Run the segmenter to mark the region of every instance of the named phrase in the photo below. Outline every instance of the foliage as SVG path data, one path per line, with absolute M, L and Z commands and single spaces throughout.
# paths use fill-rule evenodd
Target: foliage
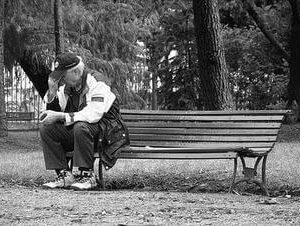
M 178 3 L 170 4 L 161 14 L 159 22 L 160 22 L 160 27 L 153 34 L 152 39 L 149 39 L 146 44 L 149 49 L 149 61 L 151 72 L 158 76 L 160 86 L 158 90 L 158 97 L 159 107 L 162 109 L 194 109 L 199 108 L 199 91 L 197 81 L 197 58 L 193 25 L 192 21 L 193 15 L 191 5 L 187 2 L 181 1 L 180 6 Z
M 53 16 L 51 11 L 52 7 L 51 1 L 39 1 L 39 2 L 28 0 L 11 0 L 6 2 L 6 21 L 7 27 L 4 34 L 4 49 L 5 53 L 4 58 L 4 62 L 9 71 L 17 62 L 18 58 L 22 57 L 24 51 L 26 47 L 31 50 L 46 56 L 46 59 L 53 55 L 54 44 L 53 21 Z
M 242 5 L 242 1 L 236 0 L 221 0 L 219 1 L 220 13 L 220 21 L 222 24 L 226 24 L 229 28 L 234 28 L 239 27 L 237 28 L 247 27 L 253 23 L 251 19 L 244 10 Z
M 230 73 L 231 84 L 234 84 L 233 89 L 237 109 L 265 109 L 282 102 L 286 99 L 286 94 L 288 79 L 288 65 L 278 52 L 268 41 L 256 26 L 252 20 L 243 9 L 240 1 L 220 1 L 220 14 L 223 25 L 223 37 L 225 45 L 226 59 Z M 194 40 L 193 26 L 191 22 L 193 15 L 189 10 L 187 2 L 184 8 L 177 9 L 173 9 L 171 4 L 160 16 L 160 29 L 153 32 L 152 39 L 148 40 L 147 45 L 149 49 L 151 72 L 157 74 L 160 80 L 161 85 L 159 89 L 159 100 L 160 108 L 165 109 L 202 109 L 200 84 L 197 80 L 197 65 L 196 48 Z M 289 9 L 287 3 L 283 1 L 277 1 L 273 3 L 261 3 L 259 11 L 268 27 L 274 34 L 277 39 L 288 49 L 289 30 Z M 172 60 L 167 59 L 171 52 L 175 50 L 177 55 L 173 56 Z
M 231 81 L 234 86 L 235 100 L 237 109 L 265 109 L 277 103 L 285 101 L 287 96 L 288 73 L 289 75 L 288 64 L 281 56 L 278 52 L 268 41 L 256 26 L 250 25 L 242 28 L 234 27 L 225 26 L 223 30 L 223 34 L 226 52 L 226 57 L 228 66 L 231 73 Z M 264 19 L 268 27 L 271 28 L 276 38 L 282 43 L 285 48 L 288 48 L 288 18 L 286 13 L 288 9 L 286 4 L 278 3 L 270 7 L 260 8 L 260 14 Z
M 117 89 L 122 101 L 123 107 L 130 108 L 144 108 L 146 99 L 150 96 L 150 78 L 158 76 L 160 86 L 158 90 L 158 101 L 161 109 L 202 109 L 200 85 L 198 79 L 196 46 L 194 38 L 193 23 L 193 13 L 191 9 L 191 1 L 153 0 L 149 1 L 141 0 L 112 1 L 108 0 L 101 1 L 92 0 L 64 0 L 63 4 L 65 48 L 82 56 L 90 68 L 100 71 L 112 82 L 113 87 Z M 224 26 L 223 35 L 226 53 L 226 59 L 231 76 L 231 84 L 234 84 L 234 91 L 237 109 L 264 109 L 285 101 L 288 72 L 287 64 L 272 45 L 268 42 L 242 7 L 241 1 L 233 0 L 220 0 L 220 17 Z M 22 31 L 19 40 L 13 30 L 8 31 L 5 37 L 6 43 L 5 64 L 9 68 L 17 61 L 16 56 L 21 55 L 25 47 L 44 54 L 48 63 L 53 59 L 54 53 L 53 14 L 52 9 L 53 1 L 12 0 L 8 1 L 7 22 L 15 24 L 17 29 Z M 289 49 L 289 19 L 290 11 L 287 1 L 266 1 L 260 0 L 258 6 L 259 13 L 276 38 L 282 43 L 285 49 Z M 131 91 L 132 83 L 144 84 L 135 92 Z M 141 63 L 148 71 L 137 70 L 137 63 Z M 144 42 L 145 46 L 138 45 L 137 40 Z
M 138 38 L 142 38 L 148 35 L 147 24 L 144 26 L 138 18 L 142 7 L 133 1 L 128 1 L 127 4 L 123 3 L 113 3 L 110 1 L 92 1 L 88 4 L 82 4 L 78 1 L 70 1 L 65 5 L 69 5 L 64 9 L 66 32 L 66 36 L 73 44 L 73 51 L 77 52 L 80 51 L 82 56 L 85 58 L 91 68 L 99 70 L 112 80 L 112 84 L 118 91 L 121 97 L 124 107 L 129 108 L 136 107 L 140 108 L 145 105 L 144 101 L 137 95 L 130 90 L 126 81 L 130 81 L 134 75 L 134 65 L 138 58 L 137 56 L 143 54 L 143 49 L 137 43 Z
M 138 18 L 141 12 L 142 6 L 132 1 L 128 1 L 128 3 L 120 3 L 109 1 L 82 1 L 78 0 L 70 1 L 63 1 L 65 40 L 65 51 L 72 51 L 81 55 L 91 68 L 99 70 L 106 75 L 117 90 L 122 98 L 122 104 L 126 106 L 132 101 L 136 101 L 143 105 L 144 101 L 129 90 L 126 86 L 126 82 L 133 73 L 133 67 L 140 49 L 136 42 L 139 37 L 147 36 L 147 27 L 142 24 Z M 53 15 L 52 11 L 53 1 L 42 0 L 39 5 L 34 1 L 23 0 L 21 1 L 11 1 L 9 6 L 12 23 L 17 25 L 22 30 L 19 45 L 12 46 L 6 45 L 10 51 L 7 51 L 6 58 L 6 63 L 7 67 L 11 67 L 17 60 L 15 52 L 21 56 L 25 48 L 34 49 L 38 52 L 42 52 L 48 54 L 49 60 L 53 59 L 54 54 L 53 25 Z M 16 34 L 7 32 L 6 40 L 10 41 Z M 26 6 L 23 11 L 21 7 Z

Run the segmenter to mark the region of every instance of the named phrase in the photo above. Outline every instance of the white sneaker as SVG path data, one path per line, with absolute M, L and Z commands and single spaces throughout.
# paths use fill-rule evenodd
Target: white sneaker
M 96 177 L 93 171 L 84 171 L 81 173 L 81 177 L 80 175 L 79 180 L 71 185 L 71 188 L 75 190 L 91 190 L 97 187 Z
M 62 170 L 58 175 L 55 181 L 49 182 L 42 185 L 42 187 L 47 188 L 53 189 L 56 188 L 69 188 L 75 181 L 74 175 L 70 171 Z

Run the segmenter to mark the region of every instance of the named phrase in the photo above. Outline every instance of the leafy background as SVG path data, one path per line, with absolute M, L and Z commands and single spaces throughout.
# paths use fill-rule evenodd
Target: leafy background
M 137 1 L 129 0 L 125 1 L 63 0 L 63 9 L 64 42 L 66 50 L 77 53 L 82 56 L 90 68 L 98 70 L 111 80 L 113 86 L 118 90 L 124 108 L 142 108 L 151 107 L 152 96 L 151 89 L 151 78 L 158 78 L 158 108 L 163 109 L 203 109 L 203 104 L 197 65 L 197 51 L 195 39 L 193 21 L 192 2 L 187 0 L 173 1 L 167 0 Z M 227 66 L 230 72 L 230 81 L 236 109 L 267 109 L 282 108 L 287 98 L 288 64 L 263 35 L 242 7 L 240 1 L 230 0 L 221 0 L 220 5 L 220 17 L 223 28 L 222 33 L 225 47 Z M 8 1 L 7 24 L 13 24 L 14 29 L 7 29 L 6 36 L 5 65 L 10 68 L 16 63 L 18 54 L 25 48 L 29 49 L 42 55 L 50 69 L 54 54 L 54 42 L 53 1 L 12 0 Z M 289 49 L 290 19 L 291 12 L 287 1 L 258 1 L 259 13 L 272 33 L 285 49 Z

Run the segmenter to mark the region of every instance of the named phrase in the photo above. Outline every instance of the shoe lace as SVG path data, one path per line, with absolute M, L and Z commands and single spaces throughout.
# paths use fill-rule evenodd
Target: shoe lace
M 88 182 L 93 178 L 93 177 L 92 173 L 83 173 L 80 175 L 79 182 L 83 183 Z
M 58 177 L 57 175 L 56 181 L 64 180 L 67 175 L 66 176 L 67 172 L 65 171 L 61 171 L 60 173 L 59 171 Z

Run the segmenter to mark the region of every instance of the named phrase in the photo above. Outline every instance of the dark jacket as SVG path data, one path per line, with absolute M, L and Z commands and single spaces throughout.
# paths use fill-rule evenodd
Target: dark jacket
M 108 113 L 107 112 L 99 122 L 99 125 L 104 133 L 103 139 L 99 140 L 97 145 L 97 149 L 101 157 L 101 161 L 105 168 L 107 170 L 114 166 L 121 152 L 121 148 L 126 146 L 130 144 L 129 136 L 127 127 L 122 118 L 120 111 L 119 102 L 120 96 L 117 91 L 117 90 L 112 88 L 112 91 L 117 97 Z M 89 70 L 88 73 L 90 73 L 97 81 L 101 81 L 106 83 L 107 85 L 111 86 L 110 80 L 101 73 L 93 70 Z
M 108 113 L 105 114 L 103 118 L 99 122 L 99 126 L 101 127 L 101 131 L 104 131 L 103 137 L 99 141 L 96 149 L 100 152 L 101 160 L 106 169 L 110 169 L 116 162 L 121 152 L 121 148 L 125 146 L 130 144 L 128 130 L 121 116 L 119 108 L 118 101 L 116 100 L 111 108 Z

